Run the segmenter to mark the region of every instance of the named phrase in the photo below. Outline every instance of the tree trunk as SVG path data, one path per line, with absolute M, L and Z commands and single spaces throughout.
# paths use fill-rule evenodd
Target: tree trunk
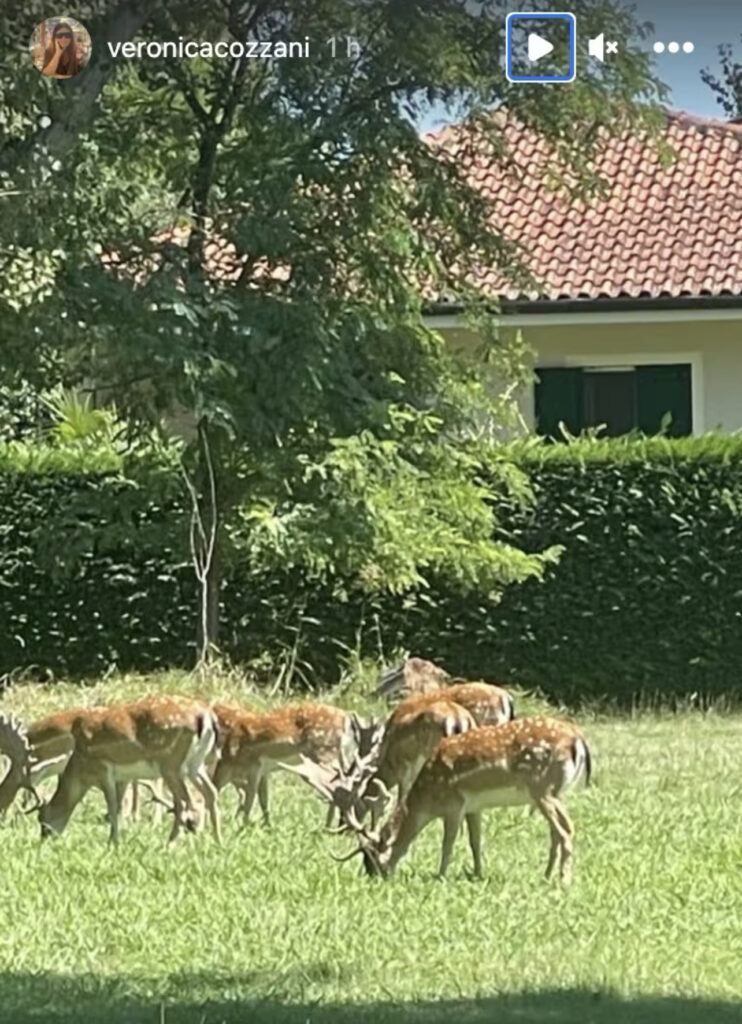
M 191 502 L 190 545 L 193 566 L 200 588 L 200 596 L 197 634 L 199 651 L 198 665 L 210 662 L 216 652 L 219 622 L 219 602 L 221 582 L 221 573 L 219 557 L 219 545 L 221 534 L 221 522 L 215 466 L 213 462 L 207 421 L 202 418 L 198 424 L 198 447 L 199 461 L 195 481 L 191 477 L 185 465 L 181 462 L 182 473 Z
M 219 532 L 217 527 L 216 542 L 212 559 L 201 587 L 201 614 L 199 622 L 199 659 L 203 664 L 211 661 L 218 647 L 220 612 L 221 570 L 219 554 Z

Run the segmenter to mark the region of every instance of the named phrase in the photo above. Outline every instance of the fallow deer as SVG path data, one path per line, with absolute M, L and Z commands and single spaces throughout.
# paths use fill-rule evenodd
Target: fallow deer
M 515 717 L 514 703 L 508 691 L 494 684 L 483 682 L 467 682 L 463 680 L 454 679 L 441 690 L 420 694 L 414 694 L 404 700 L 398 707 L 411 706 L 416 702 L 430 703 L 439 700 L 442 696 L 465 708 L 470 712 L 478 726 L 503 724 Z
M 417 776 L 406 799 L 400 803 L 391 819 L 376 834 L 362 825 L 353 809 L 346 813 L 346 821 L 359 837 L 359 848 L 340 860 L 362 853 L 367 874 L 389 877 L 416 837 L 433 819 L 444 818 L 444 831 L 439 876 L 445 876 L 461 821 L 466 820 L 475 876 L 482 877 L 481 814 L 485 808 L 531 803 L 547 820 L 552 838 L 545 877 L 550 878 L 558 861 L 561 880 L 567 884 L 571 875 L 574 827 L 561 798 L 582 776 L 589 785 L 592 767 L 591 751 L 580 729 L 572 723 L 541 717 L 517 719 L 504 725 L 484 727 L 443 739 Z M 331 782 L 327 787 L 327 799 L 335 799 Z
M 400 800 L 405 797 L 422 766 L 443 737 L 463 733 L 475 728 L 477 723 L 471 712 L 450 698 L 447 691 L 438 691 L 435 700 L 431 694 L 410 696 L 394 710 L 379 736 L 375 748 L 364 761 L 357 760 L 351 765 L 349 773 L 340 773 L 334 779 L 325 771 L 305 761 L 289 770 L 301 775 L 323 795 L 327 797 L 327 787 L 342 786 L 347 798 L 343 807 L 353 806 L 361 822 L 370 810 L 374 828 L 384 812 L 396 789 Z
M 92 709 L 78 713 L 71 725 L 74 749 L 59 779 L 56 791 L 49 802 L 39 807 L 42 836 L 60 834 L 65 828 L 74 809 L 89 789 L 95 786 L 103 791 L 107 803 L 111 843 L 119 839 L 120 786 L 136 780 L 162 779 L 173 796 L 174 821 L 169 840 L 175 839 L 193 809 L 187 782 L 193 783 L 204 799 L 216 839 L 221 839 L 215 789 L 205 769 L 205 761 L 216 744 L 218 724 L 213 713 L 205 702 L 187 697 L 163 695 L 111 707 Z
M 367 808 L 372 812 L 372 828 L 376 825 L 387 809 L 392 790 L 397 787 L 399 800 L 405 797 L 424 762 L 436 747 L 442 736 L 465 731 L 475 726 L 496 725 L 512 720 L 514 716 L 513 700 L 506 691 L 492 684 L 455 682 L 442 689 L 422 694 L 412 694 L 400 703 L 389 718 L 380 747 L 375 769 L 361 788 L 359 808 L 362 821 Z M 429 715 L 422 712 L 423 707 L 430 709 Z M 460 715 L 461 708 L 468 714 Z
M 353 755 L 363 755 L 370 742 L 375 727 L 364 722 L 356 715 L 334 706 L 320 703 L 299 703 L 262 711 L 220 704 L 213 706 L 221 731 L 221 754 L 214 769 L 213 782 L 218 791 L 230 783 L 245 790 L 242 812 L 246 823 L 257 795 L 265 824 L 270 824 L 268 797 L 268 774 L 276 769 L 294 764 L 303 757 L 315 764 L 331 769 L 348 762 Z M 332 818 L 332 807 L 328 823 Z
M 26 727 L 13 715 L 0 715 L 0 753 L 4 753 L 10 761 L 10 766 L 0 786 L 0 814 L 6 812 L 22 789 L 35 791 L 36 787 L 47 778 L 61 774 L 68 761 L 74 747 L 72 724 L 82 710 L 76 709 L 47 716 Z
M 419 658 L 408 658 L 402 665 L 385 673 L 379 685 L 372 695 L 376 697 L 383 696 L 390 700 L 404 700 L 422 697 L 433 699 L 443 691 L 450 697 L 460 703 L 465 703 L 459 698 L 463 697 L 468 701 L 465 705 L 475 716 L 479 725 L 497 724 L 515 717 L 512 699 L 507 690 L 497 684 L 483 680 L 471 682 L 458 677 L 454 678 L 433 663 Z M 472 708 L 471 701 L 477 706 Z
M 408 657 L 398 666 L 388 669 L 382 674 L 379 685 L 372 693 L 373 697 L 385 697 L 391 700 L 403 698 L 412 694 L 422 694 L 436 691 L 445 686 L 450 679 L 449 674 L 432 662 L 418 657 Z

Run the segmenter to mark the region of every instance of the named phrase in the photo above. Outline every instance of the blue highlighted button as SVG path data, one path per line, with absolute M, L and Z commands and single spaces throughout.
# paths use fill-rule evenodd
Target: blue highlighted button
M 508 14 L 506 20 L 506 78 L 513 83 L 525 82 L 546 83 L 571 82 L 576 78 L 576 54 L 577 32 L 575 15 L 569 12 L 518 12 Z M 541 68 L 536 67 L 543 61 Z

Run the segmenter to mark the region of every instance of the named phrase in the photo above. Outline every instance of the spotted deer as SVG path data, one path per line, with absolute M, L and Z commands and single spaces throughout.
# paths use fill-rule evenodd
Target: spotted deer
M 37 787 L 46 780 L 61 775 L 74 749 L 72 726 L 77 718 L 92 709 L 86 708 L 77 708 L 51 714 L 26 726 L 15 716 L 0 713 L 0 754 L 5 754 L 10 763 L 5 776 L 0 783 L 0 816 L 7 812 L 20 792 L 25 791 L 37 796 Z M 123 810 L 126 789 L 131 789 L 130 813 L 133 821 L 139 814 L 139 785 L 135 782 L 130 785 L 126 783 L 120 784 L 118 793 L 119 805 Z M 159 810 L 155 809 L 155 818 L 159 821 Z
M 503 724 L 515 718 L 514 702 L 508 691 L 494 684 L 483 682 L 468 682 L 455 679 L 442 690 L 434 691 L 421 695 L 413 694 L 401 703 L 399 707 L 418 702 L 435 702 L 442 696 L 455 702 L 469 711 L 478 726 Z
M 401 702 L 389 718 L 380 747 L 375 769 L 364 786 L 360 804 L 361 821 L 367 808 L 372 813 L 372 828 L 376 825 L 387 809 L 394 788 L 398 789 L 398 799 L 404 799 L 427 757 L 432 753 L 442 736 L 465 732 L 477 726 L 501 724 L 514 718 L 513 702 L 509 694 L 501 688 L 484 683 L 454 683 L 444 689 L 422 694 L 413 694 Z
M 400 667 L 386 671 L 372 696 L 377 697 L 383 696 L 392 701 L 424 697 L 434 700 L 442 691 L 462 704 L 461 696 L 467 699 L 466 706 L 474 713 L 479 725 L 496 724 L 514 717 L 513 701 L 507 690 L 497 684 L 483 680 L 471 682 L 458 677 L 454 678 L 433 663 L 419 658 L 408 658 Z M 470 702 L 477 704 L 475 709 Z M 468 692 L 467 687 L 473 688 Z
M 0 751 L 11 761 L 7 772 L 0 785 L 0 814 L 7 811 L 21 790 L 33 791 L 46 779 L 61 774 L 68 761 L 74 747 L 72 725 L 77 716 L 85 712 L 81 709 L 75 709 L 46 716 L 26 727 L 13 715 L 0 714 Z
M 268 710 L 249 709 L 223 704 L 213 706 L 221 731 L 220 756 L 213 771 L 213 782 L 218 791 L 230 783 L 245 792 L 242 811 L 246 824 L 257 796 L 265 824 L 269 824 L 268 775 L 274 770 L 295 764 L 303 757 L 310 763 L 323 766 L 331 775 L 334 767 L 348 762 L 354 754 L 363 754 L 370 744 L 375 727 L 365 722 L 356 715 L 334 706 L 320 703 L 299 703 Z M 333 819 L 331 807 L 327 824 Z
M 367 874 L 389 877 L 418 835 L 433 819 L 443 818 L 444 828 L 439 874 L 443 878 L 449 865 L 456 836 L 462 821 L 466 822 L 476 878 L 482 875 L 481 838 L 481 813 L 487 808 L 531 803 L 548 822 L 551 840 L 546 877 L 551 878 L 558 863 L 561 880 L 566 884 L 571 878 L 574 827 L 563 803 L 564 794 L 582 777 L 589 784 L 592 768 L 591 752 L 581 730 L 572 723 L 541 717 L 516 719 L 503 725 L 483 727 L 443 739 L 416 778 L 405 800 L 399 804 L 390 820 L 377 832 L 365 827 L 352 808 L 345 815 L 348 826 L 358 837 L 359 847 L 340 861 L 361 853 Z M 332 784 L 328 782 L 326 798 L 335 800 Z
M 341 812 L 350 804 L 361 821 L 371 811 L 372 827 L 376 826 L 396 791 L 400 800 L 405 797 L 422 766 L 443 737 L 466 732 L 476 727 L 476 720 L 470 711 L 449 697 L 448 691 L 442 691 L 433 699 L 432 695 L 415 695 L 402 702 L 389 717 L 371 752 L 365 760 L 357 760 L 351 764 L 349 772 L 341 773 L 333 780 L 319 765 L 303 762 L 292 769 L 327 798 L 327 790 L 340 786 L 347 796 Z
M 162 695 L 106 708 L 97 708 L 78 712 L 71 725 L 74 748 L 59 778 L 56 790 L 48 803 L 38 806 L 42 837 L 62 834 L 74 810 L 91 787 L 103 790 L 108 810 L 111 843 L 119 840 L 121 786 L 137 780 L 163 780 L 173 797 L 174 821 L 169 840 L 174 840 L 183 827 L 189 827 L 193 806 L 187 785 L 190 781 L 203 797 L 216 839 L 221 838 L 215 789 L 205 769 L 205 761 L 215 746 L 218 726 L 215 716 L 206 703 L 189 697 Z

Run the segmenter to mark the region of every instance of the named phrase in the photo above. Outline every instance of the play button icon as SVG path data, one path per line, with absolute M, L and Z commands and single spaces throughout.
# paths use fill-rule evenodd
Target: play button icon
M 554 45 L 546 39 L 535 33 L 529 33 L 528 37 L 527 46 L 528 59 L 532 62 L 538 61 L 549 54 L 554 50 Z
M 506 16 L 506 78 L 512 82 L 529 82 L 552 83 L 573 81 L 576 73 L 576 17 L 570 12 L 513 12 Z

